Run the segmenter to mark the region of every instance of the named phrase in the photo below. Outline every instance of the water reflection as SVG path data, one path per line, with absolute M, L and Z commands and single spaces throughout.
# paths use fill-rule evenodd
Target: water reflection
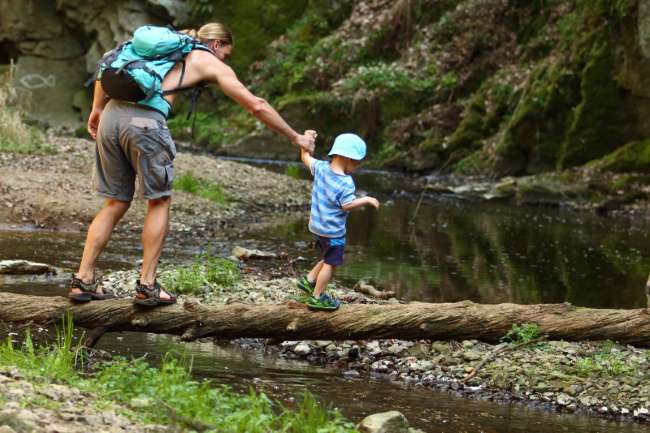
M 164 353 L 184 351 L 186 356 L 192 359 L 193 372 L 196 376 L 210 378 L 244 392 L 251 387 L 263 392 L 291 406 L 306 388 L 317 396 L 320 401 L 340 409 L 347 418 L 357 422 L 370 414 L 394 409 L 403 412 L 414 426 L 430 433 L 487 432 L 536 433 L 562 432 L 583 433 L 618 433 L 647 431 L 645 426 L 632 423 L 623 423 L 583 416 L 557 414 L 519 405 L 501 405 L 489 402 L 458 397 L 452 394 L 420 388 L 404 388 L 385 381 L 366 378 L 346 379 L 335 369 L 311 365 L 302 361 L 281 359 L 259 351 L 244 351 L 234 346 L 218 346 L 211 342 L 201 343 L 180 344 L 171 338 L 137 333 L 107 334 L 99 343 L 101 348 L 120 354 L 138 357 L 146 355 L 152 361 L 157 362 Z
M 339 277 L 350 283 L 369 277 L 406 299 L 436 302 L 456 301 L 467 299 L 484 303 L 512 302 L 525 304 L 538 303 L 570 302 L 576 305 L 605 308 L 645 308 L 644 286 L 650 267 L 649 222 L 623 218 L 614 218 L 541 208 L 516 208 L 509 206 L 466 202 L 434 195 L 425 200 L 414 220 L 416 197 L 401 192 L 411 181 L 392 174 L 362 173 L 356 177 L 357 187 L 379 197 L 384 204 L 379 211 L 368 209 L 351 213 L 348 223 L 348 242 L 345 265 L 337 271 Z M 259 236 L 276 244 L 310 240 L 305 217 Z M 315 257 L 314 252 L 306 252 L 303 247 L 293 253 Z M 270 169 L 281 171 L 281 165 L 266 165 Z M 301 171 L 301 177 L 307 177 L 307 172 Z

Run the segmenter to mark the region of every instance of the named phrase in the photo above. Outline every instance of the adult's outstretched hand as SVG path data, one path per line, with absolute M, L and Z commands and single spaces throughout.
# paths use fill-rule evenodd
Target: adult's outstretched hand
M 311 155 L 314 152 L 316 136 L 313 134 L 304 133 L 306 134 L 296 136 L 295 143 Z

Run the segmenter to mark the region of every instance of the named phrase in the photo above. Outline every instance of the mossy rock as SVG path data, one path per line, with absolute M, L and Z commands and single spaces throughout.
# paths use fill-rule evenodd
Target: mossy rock
M 631 142 L 611 153 L 597 160 L 592 161 L 585 166 L 588 168 L 593 168 L 604 171 L 608 171 L 624 173 L 629 172 L 634 172 L 650 174 L 650 139 L 646 140 Z
M 350 98 L 340 97 L 328 92 L 324 92 L 305 95 L 289 96 L 281 99 L 278 105 L 278 110 L 284 119 L 296 130 L 301 132 L 307 129 L 313 129 L 319 132 L 319 143 L 329 149 L 336 135 L 346 132 L 353 132 L 364 138 L 371 148 L 378 143 L 377 133 L 378 129 L 378 120 L 376 116 L 376 110 L 371 106 L 372 102 L 363 100 L 355 102 Z
M 540 65 L 532 77 L 532 81 L 505 127 L 497 144 L 495 169 L 498 175 L 520 175 L 551 170 L 556 166 L 573 107 L 579 102 L 578 82 L 569 65 L 559 62 Z
M 487 174 L 491 172 L 492 168 L 492 162 L 482 149 L 463 158 L 452 166 L 451 171 L 456 174 L 471 175 Z
M 590 48 L 585 48 L 585 55 L 588 59 L 584 68 L 581 73 L 581 84 L 580 88 L 581 102 L 576 108 L 569 128 L 563 143 L 559 164 L 562 168 L 584 164 L 588 161 L 608 154 L 625 142 L 630 123 L 629 118 L 635 121 L 634 116 L 625 113 L 622 89 L 616 81 L 617 62 L 611 45 L 606 37 L 600 36 L 592 44 Z

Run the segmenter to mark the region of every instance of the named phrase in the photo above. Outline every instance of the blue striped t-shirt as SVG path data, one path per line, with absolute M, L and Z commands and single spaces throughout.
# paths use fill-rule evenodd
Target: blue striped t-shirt
M 314 177 L 312 192 L 311 212 L 309 226 L 309 230 L 316 235 L 331 238 L 340 238 L 345 236 L 347 212 L 343 211 L 342 206 L 356 199 L 354 182 L 351 175 L 339 174 L 332 171 L 328 162 L 321 160 L 313 160 L 311 167 L 311 172 Z

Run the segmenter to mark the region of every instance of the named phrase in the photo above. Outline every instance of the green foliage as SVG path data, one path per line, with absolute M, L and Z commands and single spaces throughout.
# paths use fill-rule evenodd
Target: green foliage
M 67 379 L 75 374 L 75 367 L 80 366 L 83 360 L 81 345 L 74 342 L 73 334 L 74 328 L 71 313 L 65 313 L 61 328 L 57 328 L 55 341 L 51 345 L 43 346 L 36 346 L 33 341 L 28 327 L 21 348 L 15 347 L 10 335 L 0 346 L 0 365 L 12 365 L 24 370 L 32 377 L 37 377 L 42 380 L 50 381 Z
M 379 62 L 366 66 L 361 66 L 345 79 L 341 85 L 343 89 L 350 91 L 355 91 L 359 89 L 397 91 L 407 90 L 424 91 L 433 87 L 435 83 L 432 79 L 416 79 L 410 76 L 408 72 L 395 63 L 390 64 Z M 458 81 L 453 73 L 446 75 L 443 81 L 448 85 L 454 84 Z
M 300 179 L 300 167 L 297 165 L 287 165 L 284 171 L 284 174 L 295 179 Z
M 213 256 L 208 254 L 202 254 L 197 256 L 192 264 L 178 267 L 170 270 L 166 270 L 161 273 L 160 278 L 163 286 L 174 292 L 182 294 L 197 294 L 205 292 L 209 292 L 221 291 L 226 288 L 232 287 L 240 278 L 240 273 L 236 264 L 230 260 Z
M 191 172 L 186 172 L 174 178 L 173 185 L 173 189 L 187 192 L 191 194 L 199 196 L 206 199 L 223 205 L 229 201 L 228 197 L 225 193 L 220 185 L 216 183 L 199 179 L 194 176 Z
M 94 375 L 81 375 L 75 368 L 79 350 L 72 342 L 72 322 L 68 316 L 54 346 L 35 347 L 28 333 L 22 348 L 18 349 L 10 341 L 0 346 L 0 365 L 18 367 L 23 375 L 35 381 L 52 380 L 73 386 L 93 396 L 86 401 L 99 407 L 116 403 L 124 406 L 124 414 L 141 422 L 176 426 L 194 431 L 197 425 L 205 426 L 207 432 L 250 433 L 263 433 L 274 431 L 289 433 L 352 433 L 356 431 L 351 423 L 345 420 L 338 411 L 322 406 L 312 395 L 305 393 L 298 401 L 296 407 L 291 409 L 271 400 L 263 393 L 257 394 L 252 390 L 246 395 L 235 393 L 230 388 L 207 381 L 196 381 L 191 374 L 191 367 L 185 360 L 166 355 L 159 367 L 151 367 L 142 359 L 130 361 L 120 359 L 94 366 Z M 56 410 L 60 404 L 41 398 L 37 395 L 27 395 L 24 403 L 43 406 Z M 22 431 L 23 424 L 0 418 L 0 423 L 7 423 Z
M 298 404 L 296 410 L 291 410 L 271 401 L 265 394 L 257 394 L 252 390 L 245 396 L 238 395 L 225 386 L 218 386 L 208 381 L 196 381 L 191 377 L 189 367 L 177 359 L 167 357 L 159 368 L 152 368 L 141 360 L 131 361 L 117 360 L 105 366 L 97 375 L 93 382 L 97 392 L 123 404 L 128 404 L 135 399 L 149 404 L 141 415 L 143 421 L 161 424 L 178 424 L 183 427 L 191 427 L 200 424 L 210 426 L 208 431 L 252 433 L 264 433 L 272 431 L 295 432 L 341 433 L 354 431 L 353 425 L 345 421 L 337 411 L 332 411 L 322 407 L 311 395 L 305 394 Z M 161 401 L 174 410 L 160 408 Z
M 577 358 L 572 369 L 572 373 L 582 377 L 589 377 L 600 376 L 607 377 L 624 375 L 632 373 L 636 367 L 630 364 L 624 353 L 614 348 L 612 343 L 605 344 L 601 351 L 591 356 L 581 357 Z
M 510 330 L 506 334 L 501 340 L 513 344 L 523 344 L 528 343 L 533 340 L 540 336 L 539 328 L 537 324 L 524 323 L 520 325 L 514 324 Z
M 191 139 L 195 142 L 205 145 L 214 150 L 219 150 L 224 143 L 231 143 L 251 132 L 254 128 L 255 120 L 252 116 L 242 110 L 231 112 L 227 110 L 217 114 L 213 113 L 201 112 L 196 113 L 196 120 L 186 118 L 183 111 L 179 110 L 182 114 L 175 116 L 168 121 L 168 126 L 172 134 L 178 138 Z M 192 137 L 192 128 L 194 124 L 194 133 Z

